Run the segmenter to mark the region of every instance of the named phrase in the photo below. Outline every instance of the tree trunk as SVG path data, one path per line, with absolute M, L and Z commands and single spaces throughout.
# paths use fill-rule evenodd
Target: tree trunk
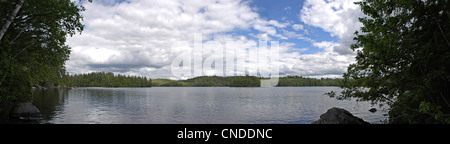
M 6 21 L 6 22 L 3 26 L 0 32 L 0 42 L 5 33 L 8 28 L 17 14 L 23 4 L 25 0 L 19 0 L 19 1 L 16 5 L 15 9 L 14 9 L 9 17 Z

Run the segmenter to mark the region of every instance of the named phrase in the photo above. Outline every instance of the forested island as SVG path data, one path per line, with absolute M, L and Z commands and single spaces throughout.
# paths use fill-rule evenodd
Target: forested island
M 107 72 L 91 72 L 93 73 L 81 74 L 69 75 L 65 77 L 64 82 L 68 85 L 66 86 L 81 87 L 150 87 L 152 86 L 151 79 L 147 79 L 146 77 L 140 76 L 128 76 L 119 74 L 115 75 L 111 72 L 105 73 Z

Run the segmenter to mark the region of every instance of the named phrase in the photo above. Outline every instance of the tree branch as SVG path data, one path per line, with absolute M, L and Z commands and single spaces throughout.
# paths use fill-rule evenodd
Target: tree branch
M 0 42 L 2 38 L 6 32 L 6 31 L 14 19 L 18 12 L 22 6 L 25 0 L 19 0 L 19 3 L 17 4 L 16 5 L 15 9 L 14 9 L 9 17 L 6 21 L 6 23 L 5 23 L 0 31 Z
M 434 18 L 436 21 L 440 30 L 440 31 L 444 38 L 447 43 L 447 44 L 450 48 L 450 43 L 444 33 L 440 25 L 438 20 L 437 20 L 435 16 Z
M 10 58 L 13 59 L 14 59 L 19 55 L 25 50 L 35 44 L 36 42 L 33 41 L 31 44 L 25 47 L 19 52 L 14 56 Z
M 11 40 L 10 44 L 11 44 L 22 34 L 25 29 L 26 28 L 23 28 L 16 37 L 12 40 Z

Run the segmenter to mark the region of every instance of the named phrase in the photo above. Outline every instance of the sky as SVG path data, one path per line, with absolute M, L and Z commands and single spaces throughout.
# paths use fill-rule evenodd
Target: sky
M 193 74 L 175 75 L 172 71 L 175 60 L 183 53 L 189 52 L 190 48 L 194 47 L 195 34 L 200 34 L 203 51 L 201 59 L 204 62 L 223 47 L 227 41 L 241 42 L 245 44 L 259 43 L 259 41 L 277 41 L 279 45 L 279 58 L 276 62 L 280 76 L 294 75 L 317 78 L 340 78 L 346 72 L 348 65 L 355 62 L 355 53 L 350 49 L 355 31 L 359 30 L 362 25 L 357 19 L 364 16 L 359 7 L 353 3 L 357 0 L 115 0 L 95 0 L 91 3 L 80 2 L 86 9 L 82 14 L 84 18 L 83 23 L 85 27 L 84 31 L 80 34 L 67 38 L 67 43 L 71 48 L 70 58 L 66 63 L 66 70 L 71 74 L 77 74 L 102 71 L 129 75 L 144 76 L 154 79 L 158 78 L 185 79 L 193 77 Z M 248 64 L 245 73 L 235 72 L 235 75 L 257 75 L 267 67 Z M 203 75 L 212 75 L 216 74 L 207 72 L 205 68 L 190 65 L 191 71 L 201 71 Z M 182 41 L 187 42 L 187 47 L 178 47 L 173 44 Z M 249 56 L 244 54 L 236 54 L 235 58 L 246 57 L 248 62 Z M 249 53 L 251 53 L 251 49 L 243 47 L 237 47 Z M 215 60 L 210 68 L 215 68 L 219 61 Z M 182 61 L 178 66 L 183 67 L 189 63 Z M 211 46 L 213 41 L 220 43 Z M 196 57 L 190 54 L 188 58 Z M 251 73 L 254 69 L 258 73 Z

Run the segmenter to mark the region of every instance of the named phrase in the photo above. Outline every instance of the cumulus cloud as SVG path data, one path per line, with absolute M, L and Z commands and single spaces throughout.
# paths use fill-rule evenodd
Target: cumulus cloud
M 284 25 L 275 21 L 267 21 L 259 20 L 258 14 L 249 7 L 246 2 L 235 0 L 203 1 L 192 0 L 186 1 L 154 0 L 156 1 L 137 0 L 121 3 L 106 3 L 102 1 L 95 1 L 92 3 L 85 3 L 86 10 L 83 14 L 86 27 L 82 35 L 77 35 L 68 39 L 68 43 L 72 48 L 71 58 L 67 63 L 68 70 L 74 73 L 83 73 L 92 71 L 96 71 L 100 68 L 109 69 L 112 71 L 122 72 L 145 68 L 153 70 L 164 69 L 174 58 L 170 53 L 170 49 L 173 43 L 177 41 L 192 41 L 193 33 L 204 33 L 204 39 L 211 39 L 213 34 L 218 34 L 228 32 L 237 29 L 247 29 L 251 27 L 256 27 L 268 34 L 273 35 L 277 35 L 270 25 L 278 27 L 283 27 Z M 262 23 L 256 26 L 255 23 Z
M 309 25 L 314 26 L 321 28 L 325 31 L 330 33 L 331 36 L 335 36 L 340 39 L 339 44 L 333 48 L 336 53 L 343 54 L 354 54 L 352 50 L 351 51 L 350 46 L 353 42 L 354 32 L 360 29 L 363 25 L 358 20 L 359 17 L 363 17 L 364 15 L 360 10 L 359 6 L 353 3 L 361 0 L 306 0 L 300 13 L 300 18 L 304 23 Z
M 298 52 L 289 53 L 287 52 L 282 52 L 280 57 L 283 57 L 284 65 L 280 66 L 280 71 L 285 74 L 294 75 L 299 75 L 303 76 L 319 78 L 323 77 L 336 78 L 342 77 L 342 75 L 346 70 L 350 62 L 354 61 L 354 56 L 348 55 L 342 55 L 338 54 L 333 51 L 333 47 L 335 47 L 339 44 L 325 41 L 323 42 L 314 42 L 313 45 L 323 50 L 319 52 L 311 54 L 301 54 Z
M 307 24 L 323 28 L 332 34 L 341 38 L 340 43 L 326 42 L 317 42 L 297 32 L 304 30 L 303 25 L 290 22 L 283 22 L 260 17 L 255 8 L 251 8 L 248 1 L 234 0 L 220 0 L 214 1 L 192 0 L 181 1 L 175 0 L 131 0 L 126 2 L 95 1 L 83 4 L 86 9 L 83 13 L 85 28 L 82 34 L 68 38 L 68 44 L 72 49 L 70 60 L 66 62 L 67 70 L 71 73 L 83 73 L 95 71 L 103 71 L 134 75 L 141 75 L 156 78 L 186 79 L 191 76 L 175 76 L 171 74 L 171 64 L 178 55 L 192 49 L 188 48 L 193 47 L 194 33 L 202 33 L 202 42 L 203 46 L 201 61 L 215 62 L 219 58 L 211 57 L 212 53 L 218 52 L 223 48 L 219 45 L 207 46 L 211 41 L 218 41 L 223 47 L 226 41 L 236 41 L 242 43 L 246 46 L 235 47 L 244 51 L 234 53 L 236 57 L 245 58 L 246 63 L 253 60 L 248 54 L 253 53 L 256 49 L 247 47 L 251 45 L 258 46 L 258 40 L 269 41 L 275 39 L 302 39 L 310 42 L 322 51 L 311 54 L 301 54 L 309 48 L 296 46 L 294 43 L 280 42 L 280 57 L 279 66 L 281 75 L 298 75 L 316 77 L 340 77 L 348 65 L 354 59 L 350 56 L 340 55 L 347 52 L 340 49 L 346 39 L 347 34 L 352 29 L 342 27 L 353 21 L 338 20 L 331 19 L 331 24 L 337 24 L 340 28 L 334 28 L 325 23 L 325 19 L 315 19 L 316 4 L 312 1 L 307 1 L 305 5 L 309 5 L 302 16 L 302 20 Z M 184 41 L 188 43 L 188 47 L 172 47 L 175 42 Z M 250 74 L 257 72 L 256 66 L 249 64 L 247 70 Z M 229 33 L 237 30 L 246 31 L 247 35 Z M 347 6 L 337 10 L 343 13 L 354 9 L 344 10 Z M 209 70 L 203 71 L 203 75 L 214 74 Z M 194 67 L 192 71 L 200 70 L 204 67 Z M 265 67 L 259 72 L 265 72 L 270 67 Z M 219 64 L 211 63 L 211 67 L 221 66 Z M 335 9 L 338 7 L 326 6 L 327 9 Z M 238 72 L 237 75 L 243 75 L 246 73 Z M 294 31 L 288 31 L 291 27 Z
M 304 26 L 300 24 L 294 24 L 293 23 L 292 28 L 296 31 L 304 30 Z

